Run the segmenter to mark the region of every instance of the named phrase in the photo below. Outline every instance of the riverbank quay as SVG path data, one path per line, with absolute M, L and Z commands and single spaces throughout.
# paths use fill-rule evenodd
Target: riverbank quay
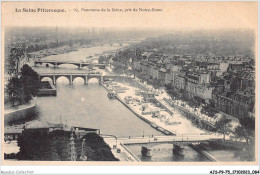
M 35 107 L 37 103 L 37 98 L 34 98 L 34 99 L 29 102 L 29 103 L 21 105 L 16 106 L 8 107 L 4 109 L 4 115 L 6 115 L 20 112 L 24 110 L 25 110 Z
M 135 114 L 136 116 L 150 124 L 153 127 L 161 131 L 166 134 L 178 135 L 193 134 L 204 134 L 206 132 L 192 125 L 192 123 L 175 110 L 168 110 L 168 111 L 159 104 L 158 106 L 151 102 L 144 102 L 143 97 L 139 93 L 140 89 L 132 87 L 127 84 L 116 82 L 101 83 L 108 90 L 116 90 L 112 88 L 116 86 L 122 88 L 127 89 L 117 94 L 117 99 Z M 168 112 L 169 111 L 173 112 L 172 114 Z
M 30 102 L 26 104 L 20 105 L 13 107 L 9 107 L 4 109 L 4 123 L 8 125 L 12 125 L 12 123 L 17 121 L 25 119 L 27 116 L 28 118 L 28 114 L 31 113 L 36 106 L 37 104 L 37 98 L 32 99 Z

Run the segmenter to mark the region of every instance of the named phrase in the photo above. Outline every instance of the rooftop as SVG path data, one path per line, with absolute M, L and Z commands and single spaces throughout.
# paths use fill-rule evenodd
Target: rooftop
M 33 129 L 48 128 L 53 127 L 53 124 L 47 123 L 49 122 L 42 121 L 36 120 L 38 121 L 35 121 L 26 125 L 25 128 L 26 129 Z

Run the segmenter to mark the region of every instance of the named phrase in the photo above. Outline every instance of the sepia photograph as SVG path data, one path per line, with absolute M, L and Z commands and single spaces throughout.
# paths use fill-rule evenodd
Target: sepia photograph
M 258 23 L 258 1 L 225 2 L 198 1 L 182 2 L 172 1 L 154 2 L 141 1 L 93 2 L 42 2 L 38 1 L 19 2 L 2 2 L 1 49 L 1 159 L 1 165 L 167 165 L 256 165 L 258 161 L 257 83 Z

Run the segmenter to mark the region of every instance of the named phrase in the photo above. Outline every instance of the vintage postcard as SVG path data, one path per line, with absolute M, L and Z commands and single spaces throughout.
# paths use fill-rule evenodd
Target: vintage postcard
M 127 2 L 120 1 L 112 2 L 36 2 L 2 2 L 1 81 L 1 115 L 2 135 L 1 145 L 2 165 L 62 165 L 81 165 L 236 165 L 256 165 L 258 161 L 258 126 L 256 82 L 257 77 L 258 17 L 258 1 L 224 2 L 199 1 L 183 2 L 172 1 L 154 2 L 141 1 Z

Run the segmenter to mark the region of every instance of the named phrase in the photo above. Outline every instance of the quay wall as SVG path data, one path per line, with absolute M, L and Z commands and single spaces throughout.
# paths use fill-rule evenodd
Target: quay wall
M 37 94 L 37 96 L 56 96 L 57 94 L 56 90 L 50 89 L 40 89 Z
M 127 148 L 124 144 L 120 143 L 120 144 L 129 154 L 135 158 L 137 162 L 141 162 L 141 160 Z
M 209 160 L 213 162 L 217 162 L 217 159 L 212 155 L 207 152 L 202 150 L 195 145 L 193 144 L 189 145 L 191 148 L 200 153 L 204 156 Z
M 30 120 L 33 116 L 34 118 L 35 108 L 37 103 L 36 102 L 32 102 L 31 104 L 24 105 L 22 106 L 12 107 L 12 109 L 6 109 L 4 112 L 4 124 L 7 125 L 18 124 L 22 121 L 26 120 Z

